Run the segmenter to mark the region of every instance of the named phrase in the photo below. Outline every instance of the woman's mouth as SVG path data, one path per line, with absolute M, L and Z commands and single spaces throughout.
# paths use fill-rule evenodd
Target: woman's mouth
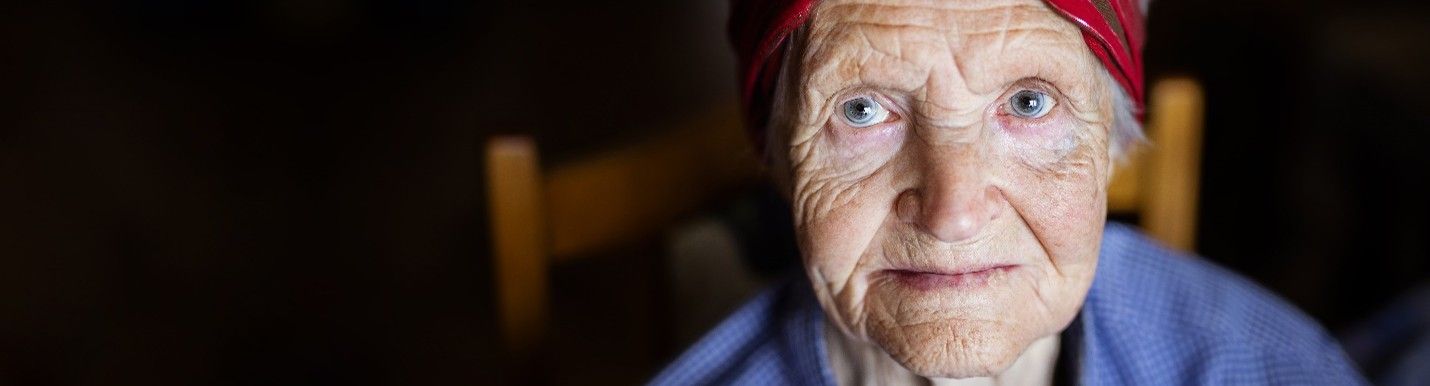
M 986 286 L 992 278 L 1002 275 L 1018 267 L 1017 265 L 1003 264 L 942 271 L 903 269 L 885 270 L 884 273 L 907 286 L 924 291 L 949 288 L 971 289 Z

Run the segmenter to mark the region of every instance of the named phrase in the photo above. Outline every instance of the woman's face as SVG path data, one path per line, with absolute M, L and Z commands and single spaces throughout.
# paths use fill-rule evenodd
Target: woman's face
M 827 0 L 818 6 L 792 52 L 773 124 L 787 144 L 786 181 L 807 272 L 830 319 L 850 336 L 874 342 L 909 369 L 922 375 L 958 378 L 999 374 L 1034 340 L 1062 331 L 1076 314 L 1093 277 L 1105 215 L 1105 191 L 1111 169 L 1108 152 L 1113 99 L 1101 65 L 1089 52 L 1079 30 L 1039 0 L 908 1 L 902 0 Z

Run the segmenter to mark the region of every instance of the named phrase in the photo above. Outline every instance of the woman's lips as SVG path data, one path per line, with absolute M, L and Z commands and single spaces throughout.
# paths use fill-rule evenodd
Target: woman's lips
M 980 287 L 987 285 L 990 279 L 997 275 L 1005 273 L 1017 267 L 1016 265 L 996 265 L 991 266 L 945 272 L 902 269 L 886 270 L 885 272 L 901 283 L 920 290 L 930 290 L 946 288 L 961 288 L 968 289 Z

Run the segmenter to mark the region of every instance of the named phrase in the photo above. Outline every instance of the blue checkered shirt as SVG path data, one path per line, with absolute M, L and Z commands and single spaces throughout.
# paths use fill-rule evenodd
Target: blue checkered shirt
M 1335 341 L 1312 320 L 1261 287 L 1214 264 L 1160 246 L 1126 225 L 1109 223 L 1104 233 L 1096 276 L 1079 315 L 1063 334 L 1061 355 L 1070 355 L 1071 379 L 1086 385 L 1223 385 L 1232 384 L 1321 385 L 1356 385 L 1365 383 Z M 823 313 L 804 278 L 788 280 L 756 296 L 715 328 L 653 379 L 654 385 L 777 385 L 836 385 L 822 339 Z

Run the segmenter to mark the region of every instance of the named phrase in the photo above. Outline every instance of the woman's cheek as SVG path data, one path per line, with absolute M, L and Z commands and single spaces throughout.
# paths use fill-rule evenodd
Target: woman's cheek
M 827 125 L 803 168 L 797 170 L 796 219 L 813 247 L 818 247 L 817 257 L 835 265 L 850 264 L 862 253 L 860 249 L 877 230 L 879 222 L 870 220 L 884 217 L 877 211 L 889 208 L 884 203 L 893 199 L 881 197 L 888 194 L 890 178 L 884 166 L 895 159 L 905 140 L 906 131 L 903 125 L 895 123 L 860 128 L 843 125 Z
M 1031 120 L 1000 116 L 995 119 L 997 148 L 1000 153 L 1001 176 L 1010 199 L 1027 216 L 1026 221 L 1036 228 L 1056 228 L 1079 229 L 1072 225 L 1089 225 L 1102 219 L 1105 206 L 1105 174 L 1107 158 L 1105 142 L 1096 137 L 1098 128 L 1079 120 L 1062 110 L 1038 120 Z
M 1100 225 L 1105 215 L 1105 177 L 1106 147 L 1101 142 L 1086 136 L 1087 130 L 1070 123 L 1057 130 L 1035 133 L 1028 137 L 1009 139 L 1021 141 L 1004 161 L 1002 175 L 1006 182 L 1011 203 L 1018 207 L 1025 220 L 1048 245 L 1068 245 L 1084 235 L 1078 233 L 1088 229 L 1101 229 Z M 1059 251 L 1050 251 L 1055 259 L 1069 255 Z
M 862 197 L 876 180 L 883 166 L 893 161 L 904 141 L 905 129 L 899 124 L 886 124 L 860 128 L 846 126 L 828 125 L 816 140 L 804 161 L 795 171 L 796 189 L 797 220 L 811 222 L 824 219 L 836 208 L 856 206 L 849 201 Z
M 1064 114 L 1058 114 L 1036 119 L 1027 119 L 1009 116 L 996 116 L 993 120 L 995 142 L 1003 153 L 1031 166 L 1040 167 L 1050 167 L 1064 160 L 1073 154 L 1084 141 L 1079 135 L 1072 119 Z

